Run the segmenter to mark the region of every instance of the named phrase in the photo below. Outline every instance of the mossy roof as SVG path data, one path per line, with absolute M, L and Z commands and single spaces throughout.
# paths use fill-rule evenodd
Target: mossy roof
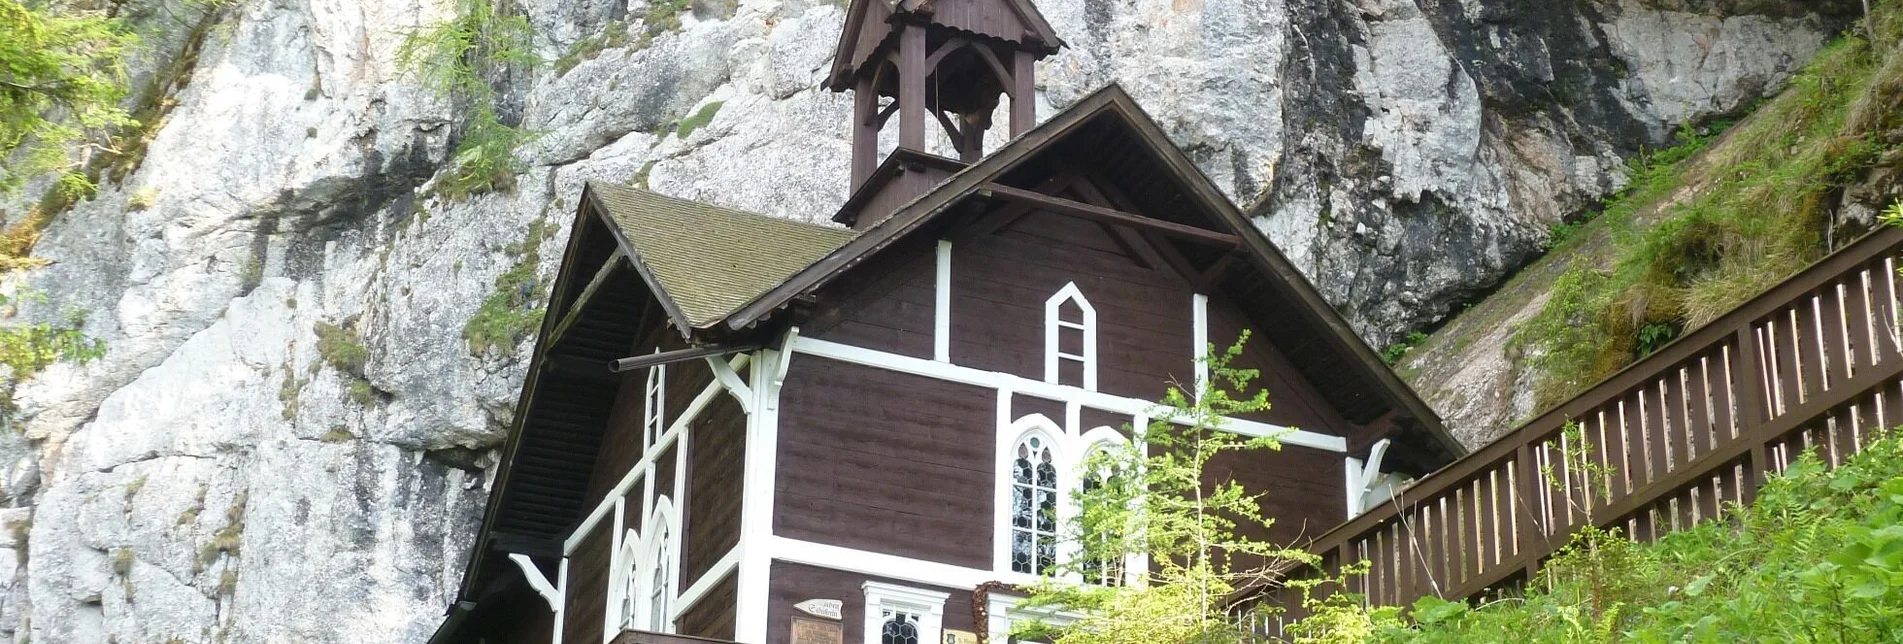
M 772 217 L 669 196 L 642 189 L 601 182 L 588 183 L 606 220 L 613 224 L 631 256 L 691 326 L 701 328 L 713 324 L 857 236 L 851 230 Z

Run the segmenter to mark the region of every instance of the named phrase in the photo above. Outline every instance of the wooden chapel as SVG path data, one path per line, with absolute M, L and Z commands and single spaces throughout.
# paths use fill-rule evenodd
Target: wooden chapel
M 1225 460 L 1210 473 L 1265 491 L 1279 540 L 1322 533 L 1359 511 L 1382 484 L 1437 469 L 1463 452 L 1434 415 L 1118 86 L 1105 87 L 1039 125 L 1034 111 L 1035 63 L 1063 45 L 1029 0 L 854 0 L 825 86 L 853 93 L 851 196 L 827 226 L 783 220 L 598 181 L 585 187 L 476 544 L 454 604 L 431 642 L 593 644 L 719 640 L 752 644 L 1004 644 L 1017 613 L 1012 587 L 1035 580 L 1068 551 L 1046 513 L 1080 484 L 1077 464 L 1093 446 L 1125 440 L 1125 426 L 1143 423 L 1169 384 L 1196 382 L 1203 346 L 1228 346 L 1246 328 L 1255 334 L 1240 365 L 1260 369 L 1275 408 L 1228 423 L 1230 432 L 1283 434 L 1283 450 Z M 987 152 L 985 135 L 996 112 L 1007 112 L 1010 142 Z M 897 148 L 881 151 L 879 134 L 897 120 Z M 1145 562 L 1134 558 L 1121 574 L 1140 576 Z

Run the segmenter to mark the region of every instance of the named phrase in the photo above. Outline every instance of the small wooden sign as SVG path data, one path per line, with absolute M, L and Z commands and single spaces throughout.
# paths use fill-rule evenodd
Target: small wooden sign
M 836 620 L 842 619 L 843 601 L 834 599 L 810 599 L 796 604 L 795 608 L 810 615 L 827 619 Z
M 972 632 L 952 629 L 944 629 L 944 644 L 977 644 L 976 634 Z
M 791 620 L 791 633 L 790 644 L 843 644 L 843 626 L 839 623 L 794 616 Z

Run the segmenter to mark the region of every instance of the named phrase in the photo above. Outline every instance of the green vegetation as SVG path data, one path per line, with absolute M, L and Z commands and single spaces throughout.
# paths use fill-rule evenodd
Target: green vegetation
M 681 27 L 681 15 L 691 9 L 691 0 L 652 0 L 643 19 L 647 27 L 647 35 L 651 37 L 665 32 L 678 31 Z
M 82 332 L 86 317 L 83 311 L 71 310 L 66 312 L 64 321 L 59 324 L 41 322 L 0 326 L 0 367 L 5 367 L 5 375 L 0 377 L 0 418 L 9 417 L 14 409 L 12 395 L 15 388 L 54 363 L 66 362 L 82 366 L 105 356 L 106 346 L 103 340 L 90 337 Z M 28 301 L 44 301 L 44 296 L 28 291 L 12 297 L 0 295 L 0 310 L 6 318 L 15 314 L 18 304 Z
M 368 351 L 361 343 L 361 339 L 355 328 L 355 317 L 338 326 L 322 321 L 314 323 L 314 331 L 318 337 L 317 349 L 320 357 L 325 363 L 344 374 L 361 378 L 368 359 Z
M 1400 341 L 1387 347 L 1381 351 L 1381 358 L 1389 365 L 1395 365 L 1411 350 L 1428 341 L 1428 335 L 1422 332 L 1416 331 L 1410 333 Z
M 319 437 L 319 441 L 329 443 L 340 443 L 354 439 L 355 437 L 347 428 L 341 425 L 334 425 L 327 432 Z
M 321 361 L 346 376 L 345 393 L 348 399 L 362 406 L 371 406 L 380 402 L 382 394 L 367 380 L 365 369 L 368 358 L 368 351 L 361 342 L 361 337 L 356 327 L 357 318 L 353 316 L 339 326 L 320 321 L 313 326 L 318 339 L 317 349 Z M 293 379 L 293 375 L 287 370 L 279 391 L 280 400 L 285 403 L 284 416 L 286 420 L 294 419 L 298 397 L 304 382 Z
M 1568 397 L 1693 328 L 1705 324 L 1830 251 L 1837 223 L 1835 209 L 1844 189 L 1878 171 L 1903 171 L 1903 14 L 1903 1 L 1880 2 L 1870 27 L 1879 37 L 1874 45 L 1856 29 L 1819 54 L 1779 97 L 1770 100 L 1716 143 L 1713 135 L 1723 124 L 1680 134 L 1680 145 L 1635 160 L 1630 186 L 1606 205 L 1603 214 L 1576 232 L 1597 232 L 1610 240 L 1612 261 L 1604 267 L 1577 262 L 1556 280 L 1543 311 L 1516 330 L 1515 345 L 1524 349 L 1538 375 L 1537 406 L 1543 408 Z M 1554 231 L 1561 244 L 1582 236 L 1569 229 Z
M 212 541 L 202 547 L 197 558 L 195 572 L 202 572 L 206 570 L 222 556 L 237 557 L 240 553 L 243 533 L 245 528 L 245 512 L 248 501 L 248 493 L 241 492 L 235 495 L 231 504 L 226 511 L 226 525 L 214 533 Z
M 1077 512 L 1065 535 L 1082 550 L 1076 561 L 1061 563 L 1055 572 L 1075 573 L 1085 579 L 1118 579 L 1128 553 L 1147 554 L 1154 572 L 1148 584 L 1093 585 L 1053 580 L 1042 583 L 1024 605 L 1035 612 L 1050 609 L 1084 615 L 1078 622 L 1062 629 L 1039 623 L 1014 624 L 1015 635 L 1063 644 L 1242 643 L 1254 640 L 1225 614 L 1226 598 L 1237 586 L 1271 578 L 1290 561 L 1305 561 L 1308 555 L 1254 539 L 1273 523 L 1262 514 L 1258 496 L 1232 480 L 1211 484 L 1203 474 L 1213 459 L 1224 456 L 1247 458 L 1248 450 L 1280 448 L 1274 437 L 1251 438 L 1216 429 L 1225 418 L 1269 409 L 1267 392 L 1252 387 L 1257 371 L 1230 367 L 1249 337 L 1246 333 L 1224 353 L 1209 352 L 1210 381 L 1194 398 L 1177 387 L 1169 390 L 1147 426 L 1135 431 L 1134 443 L 1095 449 L 1085 459 L 1082 471 L 1091 473 L 1078 496 Z
M 127 199 L 127 209 L 133 211 L 141 211 L 146 210 L 156 203 L 159 192 L 157 186 L 146 186 L 135 191 Z
M 530 138 L 530 133 L 501 121 L 498 109 L 498 92 L 493 85 L 509 72 L 531 68 L 543 62 L 533 53 L 533 30 L 527 19 L 486 0 L 458 0 L 457 17 L 408 33 L 398 52 L 398 63 L 416 76 L 425 87 L 450 100 L 462 103 L 469 116 L 451 158 L 451 169 L 436 183 L 437 192 L 452 199 L 513 188 L 513 176 L 522 169 L 512 151 Z
M 557 75 L 565 74 L 583 61 L 592 60 L 605 50 L 626 46 L 636 38 L 631 33 L 627 22 L 616 21 L 605 26 L 602 31 L 576 42 L 570 52 L 557 59 L 553 65 Z M 647 35 L 643 32 L 636 43 L 637 48 L 646 47 Z
M 1298 634 L 1302 644 L 1344 643 L 1423 644 L 1494 642 L 1589 644 L 1603 642 L 1792 642 L 1797 643 L 1896 642 L 1903 633 L 1903 441 L 1888 437 L 1834 470 L 1827 470 L 1814 455 L 1807 455 L 1761 490 L 1752 507 L 1732 507 L 1728 520 L 1708 522 L 1647 545 L 1604 531 L 1583 531 L 1545 568 L 1537 586 L 1521 596 L 1471 604 L 1428 598 L 1414 604 L 1407 623 L 1396 609 L 1364 610 L 1353 596 L 1344 593 L 1314 604 L 1323 618 Z
M 553 232 L 545 217 L 532 222 L 523 241 L 506 249 L 508 253 L 519 258 L 518 263 L 498 276 L 494 282 L 494 289 L 464 326 L 463 335 L 470 353 L 477 357 L 512 349 L 536 329 L 545 314 L 545 289 L 538 278 L 537 267 L 540 261 L 539 245 Z
M 0 155 L 23 153 L 14 167 L 0 166 L 0 190 L 16 189 L 27 177 L 49 172 L 61 173 L 60 188 L 72 195 L 90 192 L 92 183 L 80 169 L 90 155 L 111 148 L 109 133 L 132 122 L 131 117 L 118 103 L 126 94 L 123 61 L 126 49 L 136 41 L 123 24 L 101 12 L 73 10 L 71 5 L 28 5 L 15 0 L 0 0 L 0 68 L 6 71 L 0 78 Z
M 723 105 L 725 101 L 712 101 L 703 106 L 693 114 L 681 120 L 677 125 L 676 133 L 679 138 L 685 139 L 694 131 L 710 123 Z

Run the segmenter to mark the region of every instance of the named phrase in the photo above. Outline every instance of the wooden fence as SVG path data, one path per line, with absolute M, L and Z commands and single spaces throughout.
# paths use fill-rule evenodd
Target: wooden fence
M 1876 430 L 1903 423 L 1903 347 L 1899 342 L 1899 268 L 1903 268 L 1903 229 L 1885 226 L 1488 445 L 1404 489 L 1396 497 L 1331 530 L 1309 545 L 1328 571 L 1339 571 L 1342 562 L 1369 561 L 1368 574 L 1351 578 L 1348 588 L 1375 604 L 1406 606 L 1424 595 L 1465 599 L 1527 579 L 1576 531 L 1589 522 L 1644 540 L 1720 515 L 1724 503 L 1749 503 L 1768 473 L 1779 472 L 1804 450 L 1814 450 L 1832 466 L 1857 451 Z M 1258 633 L 1275 638 L 1285 623 L 1303 616 L 1293 591 L 1277 590 L 1263 598 L 1287 607 L 1289 612 L 1258 624 Z

